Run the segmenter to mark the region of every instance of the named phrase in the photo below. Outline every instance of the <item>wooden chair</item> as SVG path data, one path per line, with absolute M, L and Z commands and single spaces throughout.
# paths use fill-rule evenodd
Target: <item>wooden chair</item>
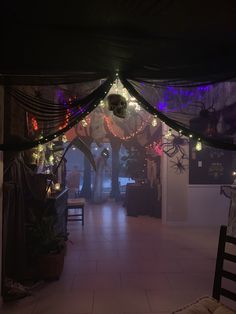
M 174 313 L 182 314 L 186 314 L 209 313 L 214 313 L 221 314 L 219 313 L 235 314 L 236 311 L 231 309 L 224 305 L 220 301 L 220 296 L 223 296 L 235 302 L 235 309 L 236 307 L 236 292 L 230 290 L 222 287 L 222 278 L 225 278 L 235 282 L 235 288 L 236 286 L 236 252 L 230 253 L 226 252 L 226 244 L 229 243 L 232 247 L 232 248 L 236 249 L 236 238 L 231 236 L 227 235 L 227 226 L 221 226 L 218 247 L 217 258 L 216 263 L 212 297 L 203 297 L 197 300 L 193 303 L 173 312 Z M 224 261 L 229 261 L 235 263 L 234 272 L 225 270 L 224 265 Z
M 74 199 L 68 199 L 67 204 L 67 221 L 82 221 L 82 226 L 84 226 L 84 218 L 85 204 L 86 202 L 84 198 L 76 198 Z M 75 209 L 73 210 L 77 211 L 72 214 L 73 213 L 70 213 L 70 209 Z M 80 210 L 78 213 L 77 210 Z

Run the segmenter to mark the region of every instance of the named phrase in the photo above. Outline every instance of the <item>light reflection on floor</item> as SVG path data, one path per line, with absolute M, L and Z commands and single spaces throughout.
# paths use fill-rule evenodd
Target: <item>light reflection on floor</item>
M 195 228 L 181 228 L 164 226 L 159 219 L 147 216 L 127 217 L 126 212 L 122 205 L 114 202 L 99 205 L 86 204 L 85 225 L 83 229 L 80 222 L 70 222 L 68 228 L 70 232 L 68 247 L 63 273 L 59 281 L 46 284 L 33 295 L 7 307 L 3 308 L 1 313 L 18 314 L 111 314 L 145 314 L 170 313 L 178 307 L 190 302 L 203 295 L 211 294 L 213 281 L 218 234 L 219 229 Z

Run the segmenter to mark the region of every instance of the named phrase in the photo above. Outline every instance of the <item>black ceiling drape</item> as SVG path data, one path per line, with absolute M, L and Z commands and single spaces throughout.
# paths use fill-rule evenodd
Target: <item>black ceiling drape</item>
M 103 0 L 90 2 L 68 1 L 62 5 L 56 1 L 35 1 L 31 6 L 23 1 L 12 1 L 3 1 L 0 14 L 1 31 L 0 74 L 47 75 L 65 74 L 64 81 L 69 82 L 81 79 L 81 72 L 88 73 L 100 73 L 104 77 L 118 69 L 128 78 L 153 79 L 201 82 L 221 81 L 234 77 L 236 73 L 236 63 L 235 59 L 236 47 L 235 35 L 236 25 L 236 1 L 228 0 L 223 1 L 213 0 L 192 2 L 187 0 L 162 0 L 132 1 L 118 0 L 114 2 Z M 15 82 L 24 79 L 14 75 Z M 50 76 L 48 83 L 53 83 Z M 37 80 L 34 75 L 33 81 Z
M 117 71 L 128 89 L 139 99 L 148 110 L 156 114 L 174 128 L 179 129 L 180 125 L 186 135 L 193 133 L 210 144 L 229 149 L 236 149 L 235 145 L 227 143 L 223 136 L 206 136 L 203 129 L 196 126 L 196 120 L 203 112 L 199 109 L 186 124 L 183 120 L 183 112 L 166 113 L 149 101 L 147 93 L 151 91 L 150 86 L 157 89 L 161 87 L 192 88 L 198 86 L 211 85 L 228 81 L 232 84 L 236 75 L 236 43 L 235 39 L 236 21 L 236 1 L 215 1 L 162 0 L 132 1 L 118 0 L 114 2 L 101 0 L 90 2 L 68 1 L 62 5 L 55 1 L 46 2 L 36 1 L 30 6 L 23 1 L 3 1 L 2 9 L 0 13 L 1 34 L 0 65 L 0 83 L 6 85 L 49 85 L 83 83 L 108 77 L 106 89 L 101 88 L 103 94 L 107 89 Z M 219 120 L 222 112 L 228 129 L 224 137 L 234 136 L 234 123 L 229 119 L 225 103 L 221 99 L 221 105 L 214 117 Z M 25 94 L 21 96 L 15 87 L 11 94 L 24 106 L 32 111 L 39 110 L 38 104 Z M 48 121 L 59 122 L 63 114 L 59 117 L 57 112 L 65 110 L 48 104 L 49 108 L 44 107 L 43 119 L 50 110 Z M 89 102 L 89 111 L 104 95 L 94 93 Z M 142 96 L 138 85 L 146 84 Z M 234 110 L 234 102 L 226 104 Z M 23 146 L 31 147 L 37 142 Z M 56 134 L 47 132 L 51 137 Z M 205 103 L 206 109 L 211 104 Z M 211 110 L 209 115 L 214 120 Z M 10 144 L 3 149 L 10 149 Z

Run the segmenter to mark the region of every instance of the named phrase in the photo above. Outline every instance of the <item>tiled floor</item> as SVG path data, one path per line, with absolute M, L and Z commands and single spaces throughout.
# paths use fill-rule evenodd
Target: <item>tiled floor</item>
M 180 306 L 190 302 L 203 295 L 211 294 L 214 272 L 215 260 L 219 229 L 171 227 L 162 225 L 160 220 L 146 216 L 132 217 L 127 217 L 125 210 L 122 206 L 111 202 L 102 206 L 86 205 L 85 225 L 83 229 L 80 222 L 69 222 L 70 238 L 63 273 L 59 281 L 45 284 L 31 296 L 3 307 L 1 314 L 9 314 L 108 314 L 146 314 L 169 313 Z

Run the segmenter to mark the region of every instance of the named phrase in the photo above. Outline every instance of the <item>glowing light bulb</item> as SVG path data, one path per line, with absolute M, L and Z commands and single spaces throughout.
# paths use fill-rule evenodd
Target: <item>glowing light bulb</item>
M 52 155 L 50 155 L 49 158 L 49 162 L 52 164 L 54 160 L 54 156 Z
M 155 117 L 152 121 L 152 123 L 151 123 L 153 127 L 156 127 L 157 125 L 157 119 Z
M 76 150 L 76 147 L 72 147 L 72 150 Z
M 103 107 L 105 106 L 104 101 L 102 99 L 100 102 L 100 106 Z
M 87 127 L 88 124 L 86 120 L 84 118 L 81 122 L 83 127 Z
M 65 143 L 67 142 L 67 138 L 66 135 L 63 135 L 62 138 L 62 142 Z
M 41 145 L 38 145 L 38 151 L 41 152 L 45 149 L 44 148 L 43 145 L 39 144 Z
M 141 109 L 140 105 L 136 104 L 135 109 L 136 112 L 140 111 Z
M 233 171 L 232 174 L 234 176 L 236 176 L 236 171 Z
M 60 183 L 55 183 L 54 187 L 56 191 L 57 190 L 60 190 Z
M 167 133 L 166 133 L 164 137 L 167 139 L 169 139 L 172 135 L 172 131 L 170 128 Z
M 201 144 L 200 140 L 198 140 L 195 147 L 196 151 L 201 151 L 202 149 L 202 142 Z

